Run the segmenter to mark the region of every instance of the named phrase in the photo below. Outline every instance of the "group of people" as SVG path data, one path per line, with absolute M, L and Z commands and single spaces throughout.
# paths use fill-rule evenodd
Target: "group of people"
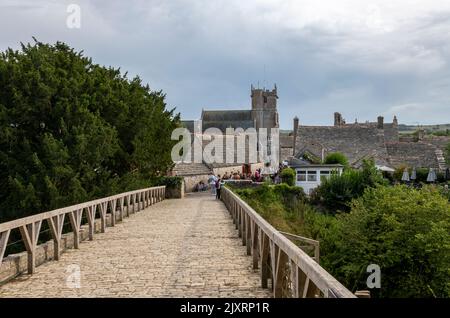
M 221 175 L 215 175 L 211 174 L 208 178 L 207 184 L 203 181 L 199 182 L 196 187 L 196 191 L 206 191 L 210 189 L 212 195 L 216 196 L 216 199 L 220 199 L 221 188 L 227 180 L 250 180 L 254 182 L 263 182 L 264 180 L 263 176 L 261 172 L 261 167 L 260 169 L 255 170 L 254 174 L 250 173 L 241 173 L 237 171 L 226 172 L 221 178 Z M 276 174 L 271 175 L 272 182 L 276 184 L 281 182 L 281 177 L 280 179 L 279 173 L 274 173 Z
M 225 173 L 222 178 L 224 180 L 251 180 L 254 182 L 262 182 L 263 180 L 261 174 L 261 168 L 260 168 L 256 170 L 254 174 L 250 173 L 240 173 L 237 171 L 233 172 L 232 170 L 231 173 L 225 172 Z

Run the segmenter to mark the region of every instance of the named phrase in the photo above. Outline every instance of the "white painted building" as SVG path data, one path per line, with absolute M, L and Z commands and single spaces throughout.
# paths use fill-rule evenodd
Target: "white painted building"
M 320 164 L 298 163 L 293 163 L 289 166 L 296 171 L 296 185 L 302 187 L 306 194 L 310 194 L 312 190 L 318 187 L 321 183 L 324 178 L 329 178 L 334 173 L 341 175 L 343 171 L 344 166 L 339 164 Z

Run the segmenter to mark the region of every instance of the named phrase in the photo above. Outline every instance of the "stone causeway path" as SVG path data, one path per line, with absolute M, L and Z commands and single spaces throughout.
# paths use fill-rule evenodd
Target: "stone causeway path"
M 261 288 L 258 272 L 252 269 L 251 256 L 246 256 L 246 250 L 238 236 L 229 213 L 222 202 L 216 200 L 209 194 L 191 194 L 182 199 L 165 200 L 135 214 L 113 227 L 108 227 L 105 233 L 95 235 L 93 241 L 83 241 L 78 250 L 70 249 L 63 253 L 60 261 L 50 261 L 36 268 L 36 274 L 30 275 L 24 274 L 0 287 L 0 298 L 5 297 L 237 297 L 271 297 L 270 291 Z M 79 281 L 74 274 L 76 268 L 80 269 Z M 79 282 L 79 288 L 72 288 Z

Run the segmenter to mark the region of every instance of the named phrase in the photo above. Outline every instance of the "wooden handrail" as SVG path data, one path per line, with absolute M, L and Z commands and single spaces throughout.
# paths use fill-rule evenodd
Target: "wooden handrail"
M 89 240 L 93 240 L 96 211 L 99 211 L 101 223 L 101 232 L 106 232 L 106 215 L 109 207 L 111 214 L 111 226 L 115 226 L 117 212 L 120 220 L 148 206 L 161 201 L 165 198 L 165 186 L 154 187 L 131 191 L 115 195 L 45 212 L 11 221 L 0 223 L 0 266 L 1 266 L 11 231 L 18 228 L 20 232 L 27 251 L 28 263 L 28 273 L 31 274 L 35 272 L 35 255 L 41 227 L 43 221 L 47 221 L 54 243 L 54 259 L 59 260 L 61 249 L 61 243 L 62 233 L 65 216 L 68 215 L 73 232 L 74 242 L 74 248 L 79 248 L 81 223 L 83 212 L 86 214 L 89 227 Z
M 237 195 L 227 188 L 223 186 L 221 198 L 229 211 L 232 217 L 243 243 L 247 249 L 247 254 L 253 256 L 253 269 L 260 268 L 262 288 L 268 288 L 268 279 L 271 278 L 274 297 L 300 297 L 355 298 L 356 296 L 332 276 L 307 254 L 272 226 Z
M 314 255 L 313 259 L 318 263 L 320 264 L 320 243 L 319 241 L 304 237 L 285 232 L 281 231 L 279 231 L 279 232 L 292 241 L 297 240 L 295 241 L 300 241 L 310 245 L 305 246 L 307 247 L 312 247 L 314 250 Z

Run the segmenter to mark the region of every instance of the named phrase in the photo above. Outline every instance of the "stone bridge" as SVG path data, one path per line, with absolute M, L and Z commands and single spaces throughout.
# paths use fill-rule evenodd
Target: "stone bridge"
M 232 297 L 355 297 L 326 272 L 310 257 L 263 220 L 229 190 L 224 189 L 223 203 L 207 193 L 188 195 L 184 198 L 164 200 L 164 187 L 140 190 L 36 215 L 26 218 L 0 224 L 0 275 L 7 277 L 24 270 L 29 271 L 0 284 L 0 297 Z M 24 253 L 3 258 L 10 231 L 19 228 L 27 249 Z M 44 221 L 48 223 L 54 240 L 38 245 L 39 232 Z M 62 225 L 67 214 L 72 226 L 73 233 L 62 234 Z M 81 225 L 85 213 L 87 223 Z

